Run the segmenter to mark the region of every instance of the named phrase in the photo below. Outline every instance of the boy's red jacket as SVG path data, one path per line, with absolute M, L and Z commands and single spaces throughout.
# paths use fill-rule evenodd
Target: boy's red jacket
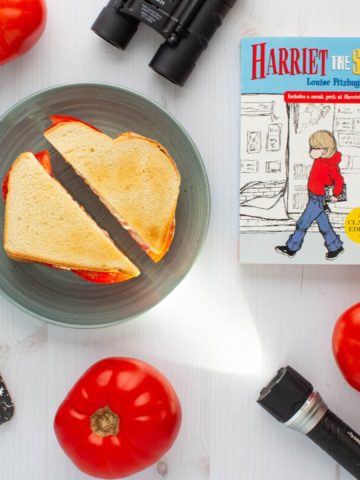
M 325 195 L 325 186 L 334 185 L 333 194 L 337 198 L 342 192 L 344 184 L 344 180 L 341 174 L 339 166 L 341 159 L 341 152 L 336 152 L 332 157 L 315 159 L 309 175 L 308 184 L 308 190 L 315 195 Z

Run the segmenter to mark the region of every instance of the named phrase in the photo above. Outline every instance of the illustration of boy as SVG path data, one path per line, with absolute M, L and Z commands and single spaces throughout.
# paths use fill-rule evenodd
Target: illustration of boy
M 330 203 L 336 203 L 343 190 L 344 185 L 344 181 L 340 171 L 339 165 L 341 161 L 341 154 L 337 149 L 336 141 L 333 135 L 330 131 L 320 130 L 313 133 L 309 138 L 310 156 L 314 161 L 308 179 L 308 202 L 306 207 L 296 225 L 296 230 L 289 238 L 285 246 L 278 246 L 274 249 L 279 253 L 293 258 L 301 248 L 306 234 L 313 222 L 316 221 L 320 232 L 323 236 L 325 241 L 325 245 L 328 251 L 325 256 L 326 260 L 335 260 L 340 254 L 344 252 L 343 243 L 340 238 L 335 232 L 326 213 L 325 192 L 325 186 L 333 186 L 333 193 L 330 199 Z

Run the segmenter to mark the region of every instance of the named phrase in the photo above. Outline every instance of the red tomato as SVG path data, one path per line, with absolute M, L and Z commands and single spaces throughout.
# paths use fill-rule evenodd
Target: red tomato
M 360 303 L 359 303 L 352 306 L 341 315 L 337 321 L 334 328 L 332 341 L 333 351 L 338 365 L 347 382 L 354 388 L 360 391 Z
M 70 122 L 77 122 L 82 123 L 95 130 L 99 132 L 101 132 L 101 131 L 92 125 L 76 118 L 74 117 L 67 116 L 61 115 L 50 115 L 49 117 L 52 122 L 52 125 L 45 130 L 46 131 L 57 125 L 61 123 Z
M 0 0 L 0 64 L 6 63 L 25 53 L 35 44 L 42 34 L 45 28 L 47 12 L 46 11 L 46 5 L 44 0 Z
M 166 378 L 152 366 L 139 360 L 128 358 L 114 357 L 101 360 L 88 369 L 70 391 L 56 413 L 54 425 L 56 436 L 62 448 L 78 468 L 90 476 L 109 479 L 126 477 L 148 467 L 159 460 L 171 446 L 175 440 L 181 424 L 181 407 L 176 393 Z

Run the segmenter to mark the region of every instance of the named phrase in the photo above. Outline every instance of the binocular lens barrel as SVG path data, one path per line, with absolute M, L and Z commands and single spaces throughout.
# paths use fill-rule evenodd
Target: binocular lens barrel
M 222 0 L 206 0 L 199 12 L 187 28 L 190 34 L 181 37 L 175 45 L 165 42 L 159 49 L 150 63 L 150 67 L 158 73 L 179 86 L 183 86 L 185 82 L 195 67 L 197 61 L 202 53 L 207 47 L 210 40 L 216 31 L 221 25 L 223 19 L 233 5 L 234 1 L 229 2 Z
M 196 64 L 193 58 L 194 54 L 194 49 L 190 47 L 190 52 L 186 51 L 188 50 L 184 44 L 185 40 L 182 40 L 181 44 L 177 46 L 178 48 L 172 46 L 166 43 L 162 44 L 151 61 L 149 65 L 155 72 L 166 78 L 176 85 L 183 86 L 189 76 L 195 67 Z
M 136 32 L 140 22 L 126 14 L 119 13 L 113 5 L 115 1 L 112 1 L 104 8 L 97 18 L 91 29 L 105 40 L 118 48 L 125 49 Z

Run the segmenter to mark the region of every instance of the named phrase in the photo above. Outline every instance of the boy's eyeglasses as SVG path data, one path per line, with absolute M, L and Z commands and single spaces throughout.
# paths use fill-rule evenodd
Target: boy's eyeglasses
M 316 150 L 327 150 L 327 148 L 321 147 L 311 147 L 310 146 L 309 151 Z

